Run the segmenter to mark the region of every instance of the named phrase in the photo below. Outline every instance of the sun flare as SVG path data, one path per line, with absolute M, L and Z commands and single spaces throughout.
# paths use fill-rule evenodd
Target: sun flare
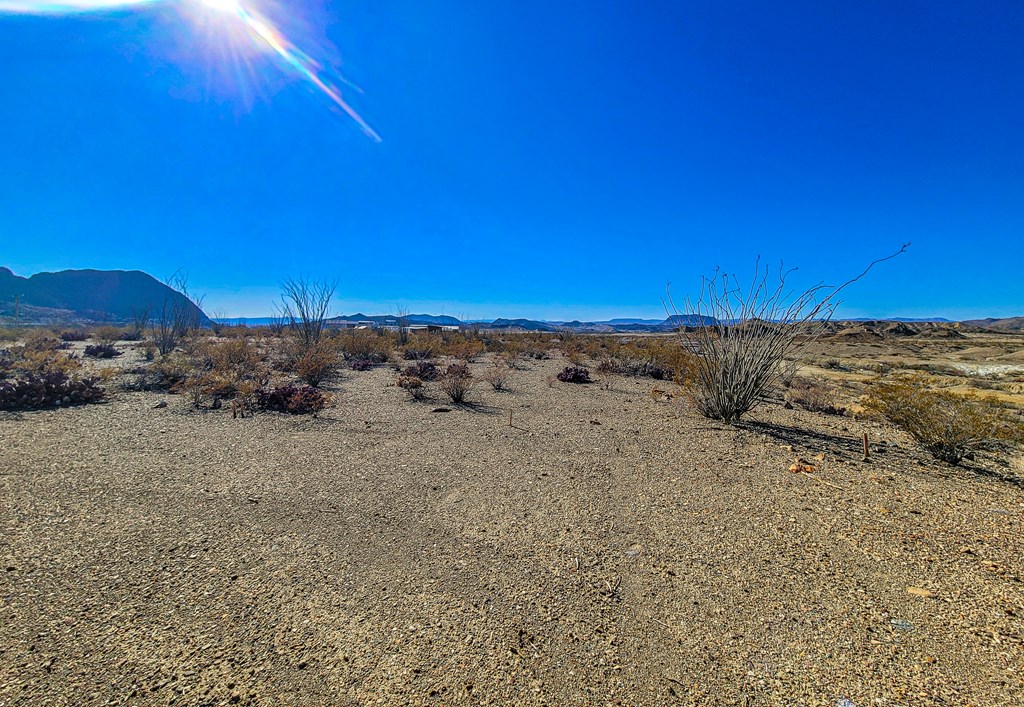
M 195 19 L 195 12 L 189 13 L 188 7 L 197 8 L 205 15 L 213 15 L 237 22 L 247 38 L 257 48 L 274 56 L 283 69 L 301 78 L 356 123 L 365 135 L 378 142 L 382 139 L 344 98 L 337 84 L 346 82 L 326 68 L 328 62 L 317 61 L 293 43 L 267 18 L 248 5 L 236 0 L 194 0 L 186 4 L 178 4 L 182 17 Z M 65 15 L 129 9 L 145 5 L 168 4 L 159 0 L 65 0 L 61 2 L 47 2 L 39 0 L 0 0 L 0 13 L 39 15 Z M 228 26 L 223 22 L 209 23 L 228 32 Z

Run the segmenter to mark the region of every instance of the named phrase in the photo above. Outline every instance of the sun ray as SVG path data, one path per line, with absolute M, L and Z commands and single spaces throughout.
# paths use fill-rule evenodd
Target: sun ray
M 269 50 L 282 62 L 284 67 L 300 77 L 328 99 L 358 125 L 362 132 L 375 141 L 380 142 L 381 138 L 345 99 L 334 80 L 348 84 L 339 77 L 333 77 L 316 61 L 296 46 L 268 20 L 238 0 L 193 0 L 192 4 L 201 6 L 207 11 L 225 15 L 240 22 L 250 39 L 261 48 Z M 37 0 L 0 0 L 0 13 L 50 15 L 105 11 L 154 4 L 161 0 L 64 0 L 60 2 L 48 2 Z
M 65 0 L 61 2 L 48 2 L 36 0 L 0 0 L 0 12 L 43 15 L 48 14 L 65 14 L 118 9 L 154 3 L 159 0 Z

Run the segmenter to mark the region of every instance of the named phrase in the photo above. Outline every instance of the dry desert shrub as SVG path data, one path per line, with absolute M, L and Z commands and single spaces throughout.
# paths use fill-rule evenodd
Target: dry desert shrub
M 193 407 L 200 408 L 212 401 L 216 407 L 222 399 L 235 399 L 249 404 L 254 393 L 269 381 L 270 372 L 258 344 L 245 339 L 216 340 L 208 338 L 193 337 L 187 340 L 186 351 L 174 351 L 135 371 L 139 376 L 125 384 L 127 389 L 168 391 L 185 395 Z
M 87 357 L 101 359 L 110 359 L 122 355 L 122 352 L 115 347 L 112 343 L 106 342 L 91 345 L 87 345 L 84 349 L 83 354 Z
M 153 314 L 153 340 L 161 356 L 166 356 L 175 350 L 189 334 L 200 327 L 199 314 L 202 298 L 193 295 L 189 292 L 186 276 L 176 272 L 165 284 L 181 296 L 175 298 L 169 293 Z
M 396 337 L 385 331 L 378 331 L 366 329 L 345 331 L 336 337 L 338 347 L 344 359 L 356 370 L 364 370 L 370 367 L 386 363 L 395 347 Z
M 23 340 L 31 330 L 22 327 L 8 326 L 0 326 L 0 341 L 7 342 L 15 342 Z
M 280 316 L 286 323 L 289 331 L 300 344 L 304 351 L 312 348 L 319 343 L 324 333 L 332 299 L 337 288 L 337 281 L 327 282 L 300 277 L 286 279 L 282 284 L 281 304 L 279 306 Z
M 403 375 L 398 376 L 397 385 L 408 393 L 413 400 L 422 400 L 426 398 L 427 391 L 424 380 L 414 375 Z
M 1024 441 L 1024 424 L 1012 418 L 996 400 L 930 388 L 922 378 L 901 378 L 875 382 L 865 401 L 865 406 L 907 433 L 935 458 L 956 465 L 977 450 L 998 448 L 1002 444 L 1018 444 Z
M 95 329 L 92 337 L 102 344 L 113 344 L 123 339 L 125 334 L 131 334 L 118 326 L 108 325 L 104 325 Z
M 562 371 L 557 374 L 556 379 L 562 382 L 578 384 L 585 384 L 591 382 L 589 371 L 586 367 L 574 366 L 566 366 Z
M 490 384 L 495 391 L 500 391 L 507 390 L 509 382 L 513 374 L 514 369 L 508 365 L 506 361 L 500 357 L 496 357 L 491 366 L 488 367 L 481 377 L 484 381 Z
M 402 355 L 405 360 L 423 360 L 435 358 L 439 353 L 442 343 L 440 338 L 423 332 L 414 332 L 408 338 L 408 343 L 402 349 Z
M 466 362 L 470 362 L 474 361 L 486 351 L 486 346 L 483 341 L 458 334 L 449 337 L 448 341 L 442 341 L 439 350 L 440 355 L 448 356 Z
M 329 338 L 324 338 L 308 347 L 304 344 L 299 346 L 291 363 L 291 368 L 300 379 L 311 386 L 318 387 L 336 374 L 341 364 L 338 342 Z
M 719 271 L 703 280 L 697 300 L 687 300 L 684 314 L 679 311 L 669 295 L 665 303 L 669 317 L 677 321 L 681 346 L 693 348 L 696 354 L 689 386 L 690 397 L 697 411 L 706 417 L 729 422 L 737 420 L 768 398 L 778 382 L 784 360 L 797 358 L 822 335 L 838 304 L 838 297 L 844 289 L 861 279 L 877 264 L 897 256 L 906 250 L 908 243 L 894 254 L 874 261 L 859 275 L 838 286 L 819 283 L 801 291 L 795 290 L 786 281 L 792 271 L 781 267 L 775 277 L 766 268 L 762 270 L 758 261 L 752 281 L 746 288 L 735 277 Z
M 0 359 L 0 377 L 14 377 L 30 375 L 46 375 L 52 373 L 62 373 L 70 376 L 76 373 L 82 366 L 81 361 L 76 356 L 66 353 L 62 348 L 67 345 L 54 338 L 45 336 L 34 336 L 26 339 L 24 344 L 5 349 Z
M 265 410 L 295 414 L 310 414 L 315 417 L 321 411 L 331 403 L 331 396 L 312 386 L 299 386 L 285 385 L 269 389 L 262 389 L 255 392 L 255 407 Z
M 0 409 L 10 410 L 37 409 L 84 404 L 102 401 L 106 395 L 95 377 L 79 378 L 81 363 L 76 357 L 67 354 L 61 350 L 62 343 L 58 339 L 37 334 L 28 337 L 25 344 L 0 351 Z
M 450 399 L 454 403 L 463 403 L 468 392 L 472 389 L 476 382 L 471 373 L 468 366 L 464 364 L 451 364 L 437 379 L 438 386 Z
M 811 412 L 842 416 L 846 414 L 846 408 L 839 405 L 836 393 L 833 387 L 824 379 L 795 376 L 786 383 L 787 390 L 785 396 L 787 401 Z
M 164 375 L 164 384 L 170 383 L 170 390 L 186 394 L 194 408 L 202 407 L 209 399 L 216 403 L 223 399 L 234 399 L 249 403 L 256 392 L 269 382 L 270 371 L 258 346 L 253 342 L 246 339 L 231 339 L 225 340 L 201 339 L 193 341 L 188 355 L 164 357 L 148 368 Z
M 81 342 L 86 341 L 89 337 L 89 332 L 83 328 L 61 330 L 58 335 L 61 340 L 65 342 Z

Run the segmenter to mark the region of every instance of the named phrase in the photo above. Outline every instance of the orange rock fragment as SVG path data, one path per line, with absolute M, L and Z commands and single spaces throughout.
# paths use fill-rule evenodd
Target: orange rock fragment
M 797 457 L 789 467 L 789 471 L 793 473 L 811 473 L 816 471 L 816 467 L 805 459 Z

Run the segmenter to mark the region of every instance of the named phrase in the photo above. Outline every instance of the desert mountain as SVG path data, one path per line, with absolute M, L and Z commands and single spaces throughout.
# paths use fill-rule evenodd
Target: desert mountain
M 1002 319 L 990 318 L 965 321 L 963 324 L 989 329 L 1018 332 L 1024 332 L 1024 315 L 1019 317 L 1001 318 Z
M 408 324 L 432 324 L 446 326 L 458 326 L 463 323 L 455 317 L 444 315 L 416 314 L 408 314 L 401 317 Z M 398 315 L 366 315 L 362 313 L 332 317 L 329 321 L 341 321 L 356 322 L 371 321 L 379 325 L 397 325 L 400 319 Z
M 194 309 L 203 325 L 210 323 L 205 313 L 173 289 L 144 272 L 134 271 L 66 270 L 52 273 L 38 273 L 27 278 L 18 276 L 7 268 L 0 267 L 0 315 L 13 317 L 15 297 L 18 301 L 22 320 L 39 322 L 69 320 L 98 321 L 128 321 L 138 312 L 148 309 L 154 314 L 167 303 L 180 302 Z

